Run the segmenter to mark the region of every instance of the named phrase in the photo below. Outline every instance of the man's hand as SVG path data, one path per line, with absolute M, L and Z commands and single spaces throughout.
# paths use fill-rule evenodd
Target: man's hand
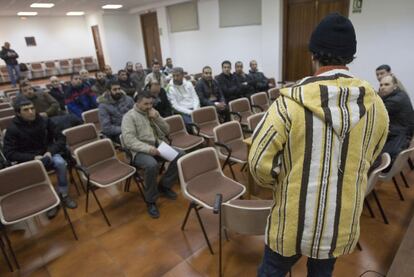
M 158 111 L 156 109 L 152 108 L 148 113 L 149 118 L 154 119 L 158 118 L 160 116 Z
M 269 88 L 273 88 L 274 86 L 274 84 L 272 83 L 268 83 Z
M 39 115 L 45 118 L 49 117 L 48 116 L 46 112 L 42 112 L 40 113 L 39 114 Z
M 43 157 L 44 156 L 38 155 L 34 157 L 34 160 L 41 160 Z
M 44 157 L 48 157 L 50 160 L 52 157 L 52 156 L 50 152 L 46 152 L 43 156 Z
M 159 156 L 160 154 L 160 153 L 157 148 L 153 147 L 151 147 L 149 151 L 149 154 L 153 156 Z
M 215 106 L 220 110 L 224 110 L 226 106 L 227 105 L 223 102 L 215 102 Z

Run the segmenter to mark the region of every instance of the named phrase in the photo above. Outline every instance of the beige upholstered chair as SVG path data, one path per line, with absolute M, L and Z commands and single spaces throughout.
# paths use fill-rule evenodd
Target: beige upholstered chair
M 83 70 L 82 60 L 79 58 L 75 58 L 71 60 L 73 61 L 72 62 L 73 72 L 79 72 L 82 68 Z
M 279 88 L 271 88 L 273 89 L 269 89 L 268 92 L 269 100 L 272 102 L 276 100 L 280 95 L 280 93 Z
M 265 92 L 259 92 L 250 96 L 251 101 L 251 105 L 260 107 L 260 109 L 255 108 L 255 112 L 262 112 L 267 111 L 270 105 L 268 94 Z
M 206 107 L 202 107 L 198 109 L 193 111 L 191 115 L 192 121 L 192 122 L 198 126 L 197 130 L 199 134 L 200 135 L 207 139 L 211 139 L 215 137 L 214 136 L 213 129 L 220 124 L 217 113 L 216 108 L 212 106 L 208 106 Z
M 257 113 L 248 117 L 247 119 L 248 125 L 248 130 L 251 132 L 253 132 L 256 128 L 259 123 L 262 119 L 265 114 L 265 112 L 260 112 L 262 113 Z
M 202 137 L 188 134 L 183 120 L 181 115 L 174 115 L 169 117 L 165 118 L 166 121 L 169 125 L 170 129 L 169 138 L 171 142 L 171 145 L 181 150 L 186 151 L 194 148 L 204 143 L 204 138 Z
M 101 127 L 99 117 L 99 111 L 96 107 L 96 109 L 89 110 L 82 113 L 82 115 L 81 115 L 84 122 L 85 123 L 93 123 L 98 133 L 101 133 Z
M 0 109 L 0 118 L 8 117 L 10 116 L 14 116 L 15 114 L 15 112 L 13 108 L 6 108 L 4 109 Z
M 248 117 L 253 114 L 252 110 L 252 106 L 262 112 L 261 107 L 252 105 L 250 105 L 248 98 L 238 98 L 240 99 L 233 100 L 229 102 L 229 109 L 232 121 L 233 120 L 238 120 L 242 126 L 247 127 L 247 117 Z

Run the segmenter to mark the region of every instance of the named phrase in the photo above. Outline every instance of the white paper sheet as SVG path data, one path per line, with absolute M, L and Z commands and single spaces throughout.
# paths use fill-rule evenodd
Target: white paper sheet
M 160 153 L 160 156 L 168 161 L 172 161 L 176 158 L 179 153 L 173 148 L 171 146 L 164 142 L 160 142 L 162 143 L 157 148 Z

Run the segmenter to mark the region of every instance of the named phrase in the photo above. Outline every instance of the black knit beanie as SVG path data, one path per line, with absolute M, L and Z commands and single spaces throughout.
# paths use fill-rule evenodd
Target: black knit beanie
M 356 37 L 354 27 L 349 19 L 337 13 L 331 13 L 322 20 L 312 33 L 309 44 L 309 50 L 313 53 L 319 53 L 336 57 L 353 57 L 356 52 Z
M 16 113 L 20 113 L 20 108 L 23 106 L 25 106 L 33 104 L 32 101 L 31 101 L 22 95 L 18 95 L 14 100 L 13 103 L 13 107 Z

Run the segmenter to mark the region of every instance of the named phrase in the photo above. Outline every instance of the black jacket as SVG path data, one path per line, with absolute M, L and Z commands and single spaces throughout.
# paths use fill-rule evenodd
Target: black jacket
M 398 89 L 390 94 L 382 98 L 383 101 L 388 113 L 390 122 L 389 125 L 389 135 L 405 135 L 411 137 L 414 129 L 414 114 L 410 99 L 406 93 Z
M 164 118 L 172 115 L 172 107 L 168 99 L 166 92 L 163 88 L 160 88 L 160 92 L 157 98 L 154 97 L 153 107 L 159 112 L 162 117 L 164 117 Z
M 118 79 L 118 81 L 120 84 L 121 89 L 129 96 L 133 98 L 136 91 L 136 86 L 134 82 L 129 78 L 126 81 Z
M 35 120 L 31 122 L 24 121 L 20 116 L 16 116 L 6 132 L 4 140 L 4 154 L 9 161 L 21 163 L 32 160 L 38 155 L 42 155 L 49 151 L 52 155 L 65 153 L 65 145 L 66 143 L 65 138 L 61 132 L 57 132 L 54 123 L 49 119 L 42 118 L 41 116 L 37 115 Z
M 63 84 L 61 88 L 62 89 L 51 87 L 50 86 L 49 94 L 58 101 L 59 104 L 62 111 L 65 111 L 65 88 Z
M 225 100 L 227 103 L 231 101 L 232 100 L 242 97 L 241 92 L 240 92 L 236 78 L 235 79 L 234 74 L 226 75 L 223 73 L 219 74 L 221 75 L 216 76 L 215 80 L 216 80 L 224 96 Z
M 214 102 L 223 102 L 225 101 L 222 90 L 221 89 L 216 80 L 212 80 L 211 82 L 208 82 L 202 78 L 196 83 L 195 89 L 197 93 L 200 100 L 200 105 L 203 106 L 210 106 L 214 105 Z M 210 99 L 215 98 L 212 100 Z
M 236 81 L 238 88 L 239 92 L 241 95 L 241 97 L 246 97 L 250 99 L 250 96 L 255 93 L 254 83 L 255 85 L 255 83 L 248 75 L 244 74 L 238 74 L 234 73 L 233 75 Z
M 4 60 L 7 66 L 8 65 L 16 65 L 18 64 L 17 59 L 19 56 L 15 51 L 11 49 L 7 49 L 4 47 L 2 47 L 2 49 L 0 52 L 0 58 Z
M 249 70 L 249 74 L 248 75 L 251 80 L 252 80 L 254 88 L 255 88 L 256 92 L 258 92 L 267 91 L 269 88 L 268 83 L 268 79 L 262 72 Z

